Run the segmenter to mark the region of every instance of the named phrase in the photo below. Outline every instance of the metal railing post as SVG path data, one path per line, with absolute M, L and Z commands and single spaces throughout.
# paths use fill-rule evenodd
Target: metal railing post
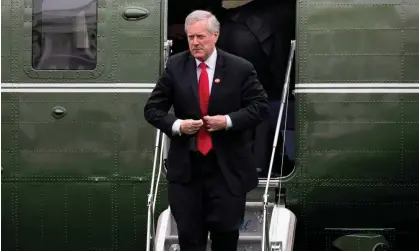
M 280 128 L 282 121 L 282 117 L 284 110 L 285 103 L 288 102 L 289 85 L 291 69 L 294 56 L 295 46 L 295 40 L 291 40 L 291 45 L 285 80 L 281 100 L 281 105 L 279 111 L 275 132 L 273 147 L 270 162 L 265 190 L 263 196 L 263 216 L 262 239 L 262 251 L 267 251 L 270 245 L 268 233 L 267 213 L 268 207 L 268 196 L 269 198 L 268 192 L 273 165 L 276 149 Z M 282 177 L 280 177 L 279 188 L 281 188 L 281 181 Z M 283 165 L 281 165 L 281 176 L 282 174 Z M 286 123 L 285 126 L 286 129 Z

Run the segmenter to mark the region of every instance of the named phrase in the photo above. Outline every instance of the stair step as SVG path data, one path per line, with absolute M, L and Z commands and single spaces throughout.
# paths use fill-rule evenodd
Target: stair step
M 281 178 L 271 178 L 269 182 L 269 188 L 275 188 L 279 187 L 280 179 Z M 265 178 L 259 178 L 258 187 L 266 187 L 267 181 L 267 179 Z
M 251 234 L 253 235 L 262 233 L 262 229 L 263 203 L 261 202 L 246 202 L 245 215 L 240 231 L 245 234 Z M 170 222 L 171 228 L 170 235 L 177 235 L 177 230 L 176 223 L 173 216 L 171 214 L 170 218 Z M 268 213 L 267 211 L 268 221 L 270 220 L 271 212 L 275 204 L 273 203 L 268 203 Z
M 249 208 L 259 207 L 259 208 L 263 209 L 263 202 L 251 202 L 247 201 L 246 204 L 246 209 Z M 268 208 L 272 208 L 275 204 L 273 203 L 268 203 Z
M 261 251 L 261 245 L 262 237 L 260 236 L 239 236 L 238 247 L 237 251 Z M 177 236 L 168 236 L 166 239 L 164 246 L 164 250 L 167 251 L 181 251 L 178 243 Z M 209 237 L 207 244 L 207 251 L 211 251 L 211 241 Z
M 246 201 L 253 202 L 257 202 L 262 203 L 263 197 L 263 195 L 265 188 L 264 186 L 260 186 L 251 191 L 246 195 Z M 269 190 L 268 188 L 268 201 L 273 202 L 275 199 L 277 194 L 274 188 L 270 188 Z
M 258 242 L 262 241 L 262 236 L 252 236 L 240 235 L 239 238 L 239 243 Z M 177 243 L 178 237 L 177 235 L 169 235 L 171 236 L 167 236 L 166 239 L 168 241 L 176 241 Z M 210 240 L 210 236 L 208 236 L 208 240 Z

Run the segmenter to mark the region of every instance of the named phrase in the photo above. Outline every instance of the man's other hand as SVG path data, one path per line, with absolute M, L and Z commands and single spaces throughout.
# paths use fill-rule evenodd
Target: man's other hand
M 226 116 L 222 115 L 218 115 L 214 116 L 206 116 L 202 119 L 204 119 L 204 123 L 206 127 L 206 129 L 210 132 L 221 130 L 223 130 L 227 128 L 227 125 Z
M 183 120 L 180 125 L 180 131 L 181 133 L 191 135 L 197 133 L 200 128 L 203 124 L 203 121 L 201 120 L 195 120 L 190 119 L 186 120 Z

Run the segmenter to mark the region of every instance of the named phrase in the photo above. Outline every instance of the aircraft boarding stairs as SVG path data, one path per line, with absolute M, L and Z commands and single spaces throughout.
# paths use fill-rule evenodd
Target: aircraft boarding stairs
M 274 203 L 269 203 L 267 213 L 267 221 L 270 222 L 269 231 L 269 250 L 276 251 L 292 250 L 296 220 L 293 213 L 282 205 L 277 205 Z M 244 221 L 241 227 L 240 232 L 238 250 L 250 250 L 255 251 L 262 250 L 261 246 L 263 239 L 263 203 L 259 202 L 247 201 Z M 177 234 L 176 223 L 168 208 L 158 217 L 157 229 L 153 243 L 154 251 L 180 251 L 177 239 Z M 208 236 L 208 245 L 207 250 L 210 250 L 210 244 L 211 242 Z
M 248 195 L 246 203 L 245 216 L 240 231 L 238 250 L 265 251 L 293 251 L 294 237 L 296 225 L 296 218 L 293 212 L 286 208 L 281 190 L 281 182 L 280 178 L 272 179 L 270 177 L 272 170 L 274 155 L 276 146 L 285 103 L 287 103 L 288 97 L 289 75 L 295 48 L 295 41 L 292 41 L 286 79 L 276 128 L 275 137 L 267 179 L 260 179 L 258 187 Z M 155 206 L 159 183 L 168 149 L 168 138 L 158 130 L 156 137 L 155 151 L 150 193 L 148 199 L 147 242 L 146 251 L 180 251 L 177 232 L 176 223 L 170 211 L 170 207 L 164 210 L 158 218 L 156 226 L 154 219 Z M 271 194 L 275 198 L 273 202 L 267 201 Z M 211 242 L 208 236 L 208 241 L 207 250 L 211 250 L 210 245 Z M 262 188 L 263 190 L 262 202 L 260 198 Z M 157 179 L 155 181 L 155 176 L 158 169 Z M 157 162 L 159 162 L 159 166 L 157 169 Z M 160 157 L 157 156 L 160 151 Z M 286 120 L 287 114 L 284 115 Z

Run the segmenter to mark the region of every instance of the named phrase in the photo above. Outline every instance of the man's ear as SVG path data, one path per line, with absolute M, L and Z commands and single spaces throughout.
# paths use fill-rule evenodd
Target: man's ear
M 215 37 L 216 43 L 219 37 L 219 31 L 214 32 L 213 34 Z

